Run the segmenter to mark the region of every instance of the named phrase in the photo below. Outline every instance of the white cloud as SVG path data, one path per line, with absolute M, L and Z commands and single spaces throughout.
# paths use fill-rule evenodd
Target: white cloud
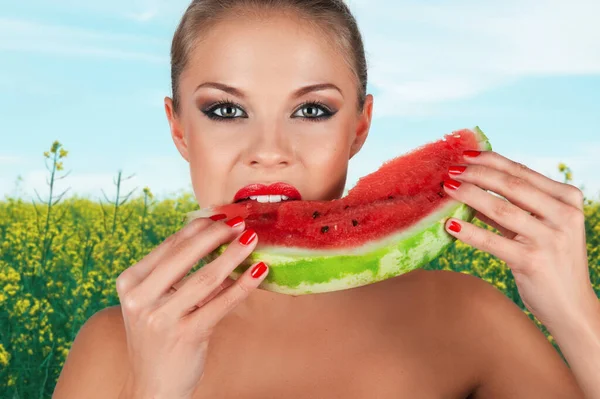
M 353 0 L 350 4 L 359 22 L 365 43 L 371 83 L 378 91 L 374 116 L 396 116 L 416 113 L 425 114 L 438 103 L 473 97 L 483 92 L 527 76 L 590 74 L 600 74 L 600 31 L 596 19 L 600 12 L 600 2 L 580 0 L 567 2 L 556 0 L 542 2 L 510 0 L 499 2 L 479 2 L 464 0 L 433 4 L 421 2 L 370 0 Z
M 8 155 L 4 155 L 0 154 L 0 165 L 6 166 L 7 165 L 20 165 L 25 164 L 26 159 L 24 157 L 20 156 Z
M 128 19 L 141 23 L 166 21 L 180 16 L 191 0 L 129 0 L 124 2 L 120 0 L 88 1 L 74 0 L 54 0 L 52 5 L 56 8 L 61 8 L 66 10 L 105 16 Z
M 596 200 L 600 200 L 600 182 L 597 171 L 600 170 L 600 142 L 589 142 L 591 143 L 579 144 L 568 156 L 545 156 L 517 151 L 512 152 L 508 151 L 504 154 L 508 158 L 522 163 L 542 174 L 557 181 L 563 182 L 564 175 L 558 171 L 558 166 L 561 162 L 567 165 L 571 170 L 573 174 L 573 181 L 569 183 L 577 187 L 583 186 L 584 193 L 590 198 Z
M 348 0 L 348 4 L 358 21 L 362 33 L 369 66 L 369 84 L 378 91 L 374 116 L 428 115 L 439 104 L 473 97 L 486 91 L 528 76 L 571 74 L 600 74 L 600 30 L 596 20 L 600 12 L 600 2 L 593 0 L 560 1 L 508 0 L 501 2 L 479 2 L 472 0 L 461 0 L 443 3 L 379 0 Z M 156 38 L 71 27 L 41 24 L 37 22 L 0 18 L 0 46 L 0 50 L 45 52 L 64 55 L 100 57 L 168 64 L 168 52 L 170 37 Z M 55 4 L 66 9 L 132 19 L 139 22 L 166 23 L 172 30 L 190 1 L 138 0 L 124 3 L 114 0 L 99 2 L 80 2 L 72 0 L 60 0 Z
M 138 35 L 124 34 L 100 31 L 72 26 L 54 25 L 19 19 L 0 17 L 0 51 L 31 52 L 75 56 L 87 56 L 125 60 L 137 60 L 146 62 L 168 64 L 168 51 L 170 43 L 167 39 L 161 39 Z
M 168 197 L 172 194 L 188 187 L 191 192 L 191 183 L 188 163 L 179 156 L 155 156 L 126 161 L 122 169 L 122 179 L 120 191 L 122 197 L 133 190 L 132 198 L 142 194 L 142 190 L 145 186 L 149 187 L 157 199 Z M 110 172 L 75 173 L 76 167 L 68 167 L 64 170 L 57 173 L 57 177 L 65 176 L 67 172 L 72 171 L 63 179 L 55 180 L 54 190 L 53 194 L 55 197 L 68 190 L 63 198 L 69 198 L 75 194 L 81 197 L 87 197 L 93 200 L 105 200 L 102 189 L 111 200 L 115 200 L 116 190 L 115 182 L 118 175 L 118 170 Z M 45 169 L 32 169 L 18 173 L 24 178 L 20 185 L 20 190 L 29 198 L 38 200 L 35 189 L 43 199 L 47 199 L 49 192 L 48 180 L 50 173 Z M 16 177 L 4 172 L 0 178 L 0 198 L 7 194 L 13 193 Z M 116 161 L 119 165 L 124 163 Z

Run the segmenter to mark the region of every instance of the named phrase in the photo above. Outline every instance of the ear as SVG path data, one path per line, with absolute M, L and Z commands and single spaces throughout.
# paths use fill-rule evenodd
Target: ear
M 165 96 L 164 101 L 165 110 L 169 125 L 172 138 L 178 150 L 184 159 L 189 162 L 189 158 L 187 145 L 186 140 L 185 133 L 178 115 L 175 112 L 173 108 L 173 103 L 171 98 Z
M 363 109 L 363 111 L 359 119 L 357 126 L 356 136 L 354 142 L 351 144 L 350 155 L 349 159 L 351 159 L 355 154 L 359 152 L 363 145 L 368 135 L 371 123 L 372 116 L 373 96 L 370 94 L 368 94 L 365 99 L 365 103 Z

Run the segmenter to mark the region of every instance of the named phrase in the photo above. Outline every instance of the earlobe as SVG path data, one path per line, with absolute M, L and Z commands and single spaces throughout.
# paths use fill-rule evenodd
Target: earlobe
M 173 103 L 171 98 L 165 96 L 164 102 L 165 110 L 169 125 L 172 138 L 178 150 L 184 159 L 189 162 L 189 158 L 187 149 L 187 145 L 185 135 L 178 116 L 175 112 L 173 108 Z

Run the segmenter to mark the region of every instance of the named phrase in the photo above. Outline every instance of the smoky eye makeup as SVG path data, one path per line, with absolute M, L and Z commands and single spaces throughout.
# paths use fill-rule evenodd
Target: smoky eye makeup
M 238 119 L 247 119 L 248 116 L 244 110 L 242 105 L 231 99 L 226 98 L 215 102 L 210 102 L 198 106 L 201 112 L 207 117 L 212 120 L 220 122 L 234 122 Z M 324 103 L 318 100 L 310 100 L 304 102 L 297 107 L 294 112 L 292 118 L 295 119 L 300 119 L 312 122 L 316 122 L 329 119 L 339 111 L 332 109 Z M 307 109 L 311 109 L 316 110 L 312 113 L 308 114 L 302 111 Z

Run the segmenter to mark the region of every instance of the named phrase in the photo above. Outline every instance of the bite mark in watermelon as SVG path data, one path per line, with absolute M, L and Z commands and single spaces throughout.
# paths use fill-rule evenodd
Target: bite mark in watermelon
M 284 294 L 299 295 L 342 290 L 373 283 L 397 276 L 423 266 L 437 257 L 456 239 L 444 230 L 445 221 L 451 217 L 471 222 L 475 209 L 453 199 L 445 193 L 442 185 L 450 165 L 464 163 L 462 152 L 470 149 L 489 150 L 493 147 L 479 127 L 447 133 L 443 139 L 422 146 L 406 154 L 386 162 L 376 171 L 361 178 L 345 197 L 329 201 L 290 201 L 278 203 L 262 203 L 250 201 L 207 208 L 186 214 L 186 224 L 196 218 L 222 213 L 228 217 L 243 216 L 247 227 L 257 231 L 259 242 L 251 255 L 231 273 L 230 277 L 235 280 L 253 263 L 264 260 L 270 267 L 269 273 L 259 288 Z M 226 243 L 204 258 L 203 262 L 210 262 L 225 251 Z

